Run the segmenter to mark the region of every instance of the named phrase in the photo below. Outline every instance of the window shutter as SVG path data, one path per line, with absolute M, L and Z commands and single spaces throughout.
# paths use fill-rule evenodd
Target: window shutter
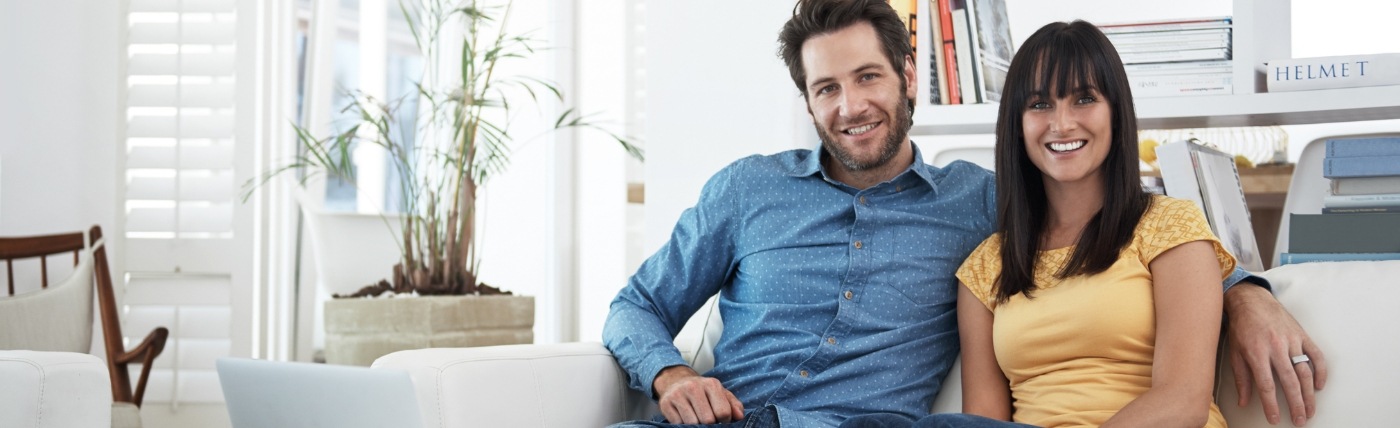
M 235 284 L 235 278 L 245 278 L 237 255 L 251 251 L 247 239 L 235 240 L 235 225 L 236 191 L 234 150 L 237 144 L 251 144 L 235 139 L 236 93 L 242 89 L 236 74 L 237 17 L 235 0 L 128 0 L 124 92 L 126 119 L 123 172 L 123 266 L 114 268 L 114 280 L 125 285 L 125 317 L 128 346 L 136 344 L 154 327 L 165 326 L 172 333 L 162 355 L 155 361 L 145 398 L 147 402 L 222 402 L 222 396 L 214 366 L 215 358 L 233 354 L 232 296 L 251 286 Z

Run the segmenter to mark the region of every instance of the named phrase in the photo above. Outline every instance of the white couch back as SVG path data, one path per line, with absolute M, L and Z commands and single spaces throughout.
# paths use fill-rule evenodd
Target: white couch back
M 1400 323 L 1400 261 L 1313 263 L 1282 266 L 1262 274 L 1273 284 L 1275 295 L 1324 351 L 1329 367 L 1328 388 L 1316 395 L 1317 414 L 1309 426 L 1366 426 L 1392 417 L 1386 411 L 1400 393 L 1400 371 L 1393 367 L 1400 355 L 1400 335 L 1390 330 Z M 722 332 L 723 323 L 713 297 L 688 323 L 676 340 L 677 345 L 696 370 L 703 373 L 713 367 L 713 347 Z M 1219 369 L 1221 390 L 1216 401 L 1232 427 L 1269 427 L 1257 396 L 1244 408 L 1237 406 L 1238 395 L 1234 388 L 1234 375 L 1226 360 Z M 961 412 L 960 359 L 953 366 L 931 408 L 933 413 Z M 1279 392 L 1278 403 L 1287 403 Z
M 1316 393 L 1316 417 L 1308 422 L 1308 426 L 1333 427 L 1390 425 L 1381 421 L 1395 419 L 1390 410 L 1400 392 L 1400 372 L 1395 365 L 1400 359 L 1400 337 L 1392 329 L 1400 324 L 1400 261 L 1371 262 L 1311 263 L 1281 266 L 1263 274 L 1272 284 L 1277 297 L 1325 354 L 1328 370 L 1327 388 Z M 1237 406 L 1238 395 L 1234 388 L 1234 373 L 1226 362 L 1221 370 L 1220 408 L 1232 427 L 1264 427 L 1268 426 L 1257 396 L 1244 409 Z M 1286 425 L 1289 415 L 1285 408 L 1282 415 Z M 1280 404 L 1287 403 L 1281 394 L 1277 398 Z

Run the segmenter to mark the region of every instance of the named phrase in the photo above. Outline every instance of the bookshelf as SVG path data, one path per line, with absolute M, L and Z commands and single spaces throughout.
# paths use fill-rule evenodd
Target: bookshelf
M 1261 73 L 1263 60 L 1291 57 L 1291 2 L 1263 2 L 1251 0 L 1233 0 L 1233 46 L 1235 94 L 1229 95 L 1136 99 L 1140 129 L 1155 129 L 1287 125 L 1350 122 L 1400 118 L 1400 86 L 1376 87 L 1272 93 L 1264 93 L 1261 80 L 1256 78 L 1256 63 Z M 919 100 L 911 135 L 926 136 L 994 133 L 998 104 L 932 105 L 928 103 L 927 78 L 920 80 Z M 919 44 L 919 76 L 927 76 L 930 68 L 924 49 L 933 42 L 927 34 L 921 34 Z M 920 22 L 927 22 L 927 2 L 920 2 Z

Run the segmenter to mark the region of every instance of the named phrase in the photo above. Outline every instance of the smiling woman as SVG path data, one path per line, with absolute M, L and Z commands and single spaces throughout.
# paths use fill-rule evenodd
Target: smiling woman
M 1234 260 L 1213 236 L 1202 214 L 1189 202 L 1146 195 L 1139 186 L 1136 121 L 1131 93 L 1121 60 L 1107 38 L 1091 23 L 1048 23 L 1028 39 L 1012 61 L 997 123 L 997 168 L 998 232 L 976 248 L 959 270 L 958 320 L 963 352 L 964 411 L 992 419 L 1046 426 L 1225 426 L 1218 409 L 1209 401 L 1222 301 L 1218 285 L 1234 268 Z M 988 420 L 986 426 L 1013 426 Z M 1169 372 L 1172 382 L 1161 381 Z

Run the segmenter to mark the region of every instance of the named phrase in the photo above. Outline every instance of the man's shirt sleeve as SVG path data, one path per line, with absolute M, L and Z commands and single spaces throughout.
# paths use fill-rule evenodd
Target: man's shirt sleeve
M 1272 292 L 1271 284 L 1264 278 L 1253 274 L 1237 266 L 1234 270 L 1223 282 L 1223 289 L 1226 293 L 1233 287 L 1242 282 L 1247 281 L 1253 284 L 1264 288 Z
M 736 188 L 740 183 L 741 160 L 715 174 L 704 187 L 698 204 L 682 213 L 668 241 L 656 253 L 646 260 L 613 301 L 603 331 L 604 344 L 613 353 L 619 364 L 629 375 L 629 386 L 655 398 L 652 385 L 658 372 L 667 367 L 687 364 L 672 341 L 690 317 L 726 283 L 737 265 L 735 258 L 735 228 L 742 213 Z

